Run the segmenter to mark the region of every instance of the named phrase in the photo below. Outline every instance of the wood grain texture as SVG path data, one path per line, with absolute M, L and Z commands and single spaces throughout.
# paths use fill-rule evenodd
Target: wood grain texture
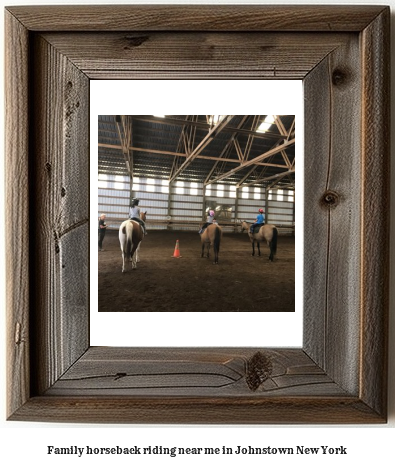
M 384 7 L 171 7 L 110 7 L 12 7 L 6 12 L 7 26 L 7 159 L 7 219 L 14 222 L 7 236 L 7 293 L 8 418 L 14 420 L 127 423 L 380 423 L 386 422 L 386 368 L 388 300 L 388 235 L 389 87 L 388 53 L 389 9 Z M 245 78 L 254 79 L 271 78 L 278 66 L 282 78 L 303 78 L 305 83 L 306 179 L 305 231 L 309 257 L 305 255 L 305 313 L 304 346 L 301 350 L 211 349 L 89 348 L 89 277 L 88 270 L 89 80 L 95 78 L 111 79 L 202 78 Z M 17 236 L 17 227 L 30 221 L 31 241 Z M 376 224 L 367 224 L 374 212 Z
M 304 5 L 230 6 L 185 5 L 181 6 L 168 5 L 162 6 L 137 6 L 107 5 L 91 7 L 79 5 L 69 6 L 17 7 L 8 7 L 9 11 L 16 16 L 29 30 L 36 31 L 104 31 L 140 31 L 144 30 L 165 31 L 288 31 L 362 31 L 384 8 L 380 6 L 359 6 L 357 12 L 355 6 L 308 6 Z
M 32 147 L 35 163 L 32 173 L 34 181 L 34 218 L 36 222 L 36 234 L 32 250 L 34 254 L 31 270 L 33 276 L 34 304 L 32 336 L 36 345 L 33 366 L 37 372 L 33 382 L 35 393 L 41 393 L 53 384 L 58 377 L 80 357 L 89 345 L 89 265 L 89 232 L 88 228 L 89 214 L 89 101 L 89 84 L 87 78 L 63 55 L 57 51 L 40 36 L 31 42 L 33 53 L 37 60 L 31 82 L 35 118 L 30 127 L 35 137 Z
M 288 396 L 304 396 L 312 391 L 317 396 L 339 395 L 344 397 L 344 391 L 315 364 L 302 350 L 288 349 L 267 350 L 263 349 L 259 351 L 265 358 L 268 365 L 264 378 L 256 388 L 252 389 L 249 384 L 249 362 L 253 354 L 253 350 L 236 348 L 231 349 L 211 348 L 200 349 L 170 348 L 117 348 L 93 347 L 72 367 L 60 379 L 45 395 L 51 396 L 56 395 L 83 395 L 87 393 L 97 396 L 107 395 L 109 388 L 115 395 L 142 396 L 184 396 L 241 397 L 284 396 L 285 392 Z
M 307 167 L 305 181 L 305 209 L 309 216 L 305 220 L 305 291 L 304 330 L 306 334 L 306 349 L 336 382 L 352 393 L 358 393 L 359 346 L 360 281 L 361 252 L 358 238 L 362 229 L 360 204 L 361 190 L 360 106 L 361 70 L 359 55 L 359 39 L 356 34 L 349 42 L 336 49 L 305 80 L 305 91 L 310 98 L 306 104 L 306 142 L 305 163 Z M 307 340 L 320 336 L 321 342 Z
M 363 170 L 362 178 L 363 192 L 362 204 L 363 216 L 363 229 L 361 233 L 361 248 L 363 255 L 361 271 L 362 284 L 361 309 L 361 375 L 360 396 L 367 403 L 384 414 L 387 410 L 386 392 L 387 388 L 387 370 L 389 291 L 389 236 L 390 196 L 390 52 L 389 24 L 390 20 L 389 9 L 366 28 L 362 34 L 363 48 L 363 85 L 362 148 Z
M 329 158 L 331 151 L 331 105 L 330 94 L 331 84 L 329 70 L 329 56 L 304 79 L 305 94 L 314 98 L 306 100 L 304 109 L 305 117 L 304 181 L 304 198 L 308 216 L 304 221 L 304 274 L 305 278 L 304 289 L 304 335 L 303 342 L 305 350 L 317 363 L 321 367 L 325 369 L 326 363 L 327 291 L 327 252 L 329 224 L 329 212 L 321 205 L 320 200 L 327 188 L 327 179 Z M 306 279 L 314 279 L 316 282 L 306 282 Z
M 126 32 L 122 33 L 93 33 L 89 35 L 78 33 L 69 34 L 49 33 L 43 36 L 57 50 L 66 56 L 91 79 L 105 79 L 110 76 L 114 79 L 225 79 L 303 79 L 322 59 L 347 41 L 348 33 L 313 35 L 308 33 L 293 35 L 289 33 L 236 33 L 180 32 L 176 33 Z
M 225 397 L 171 397 L 166 399 L 155 397 L 150 398 L 116 397 L 110 396 L 97 398 L 89 395 L 82 397 L 72 396 L 61 397 L 34 397 L 30 400 L 13 415 L 12 420 L 33 421 L 89 423 L 134 423 L 157 424 L 161 423 L 178 424 L 313 424 L 377 424 L 384 421 L 357 397 L 287 397 L 262 399 Z
M 29 206 L 28 143 L 29 139 L 28 126 L 28 31 L 12 16 L 5 11 L 5 34 L 6 44 L 5 67 L 6 79 L 5 98 L 5 146 L 6 160 L 5 200 L 6 206 L 5 212 L 6 262 L 7 352 L 7 413 L 12 413 L 22 405 L 30 396 L 29 320 L 30 284 L 28 252 L 31 232 L 30 227 Z

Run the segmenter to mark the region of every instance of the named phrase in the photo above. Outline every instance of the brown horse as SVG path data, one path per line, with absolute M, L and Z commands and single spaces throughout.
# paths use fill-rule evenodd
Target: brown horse
M 122 258 L 123 262 L 122 267 L 122 272 L 125 272 L 125 260 L 130 260 L 132 263 L 132 269 L 136 269 L 139 258 L 138 254 L 139 252 L 141 242 L 144 237 L 144 231 L 141 225 L 138 221 L 129 219 L 124 221 L 121 225 L 119 229 L 119 238 L 122 254 Z M 142 221 L 146 221 L 146 212 L 139 215 Z
M 277 250 L 277 246 L 278 230 L 274 225 L 270 224 L 266 224 L 260 227 L 259 231 L 251 235 L 250 228 L 252 224 L 242 221 L 241 231 L 247 230 L 250 240 L 252 244 L 252 256 L 256 255 L 255 254 L 255 241 L 257 244 L 258 252 L 258 256 L 261 256 L 260 249 L 260 241 L 266 241 L 270 249 L 269 261 L 273 261 Z
M 221 227 L 217 224 L 210 224 L 204 231 L 204 232 L 200 234 L 201 239 L 202 247 L 201 257 L 204 257 L 205 251 L 205 247 L 207 247 L 207 258 L 209 258 L 209 254 L 211 245 L 213 246 L 214 250 L 214 264 L 218 264 L 218 256 L 220 247 L 220 243 L 222 238 L 222 231 Z

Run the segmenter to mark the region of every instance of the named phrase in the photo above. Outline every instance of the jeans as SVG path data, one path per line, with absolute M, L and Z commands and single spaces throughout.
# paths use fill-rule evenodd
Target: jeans
M 99 249 L 102 249 L 102 246 L 103 240 L 105 236 L 106 230 L 99 230 L 99 236 L 98 245 Z

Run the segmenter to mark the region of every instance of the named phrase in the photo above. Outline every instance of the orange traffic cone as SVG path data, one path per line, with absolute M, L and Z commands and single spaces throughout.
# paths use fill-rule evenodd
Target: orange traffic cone
M 179 240 L 177 240 L 176 243 L 174 253 L 172 257 L 179 258 L 181 257 L 180 253 L 179 244 Z

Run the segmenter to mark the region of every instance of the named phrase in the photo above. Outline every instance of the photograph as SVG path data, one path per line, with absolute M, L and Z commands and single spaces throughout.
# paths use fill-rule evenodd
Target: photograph
M 197 1 L 187 4 L 171 1 L 121 0 L 116 4 L 100 0 L 26 2 L 14 0 L 1 11 L 3 21 L 4 107 L 4 190 L 0 195 L 4 216 L 3 242 L 0 247 L 4 318 L 1 377 L 0 464 L 45 469 L 131 467 L 189 468 L 286 466 L 309 469 L 390 467 L 395 425 L 393 243 L 394 168 L 391 141 L 395 121 L 391 107 L 394 2 L 331 2 Z
M 99 115 L 98 120 L 98 291 L 98 310 L 110 312 L 179 311 L 294 312 L 295 305 L 295 115 Z

